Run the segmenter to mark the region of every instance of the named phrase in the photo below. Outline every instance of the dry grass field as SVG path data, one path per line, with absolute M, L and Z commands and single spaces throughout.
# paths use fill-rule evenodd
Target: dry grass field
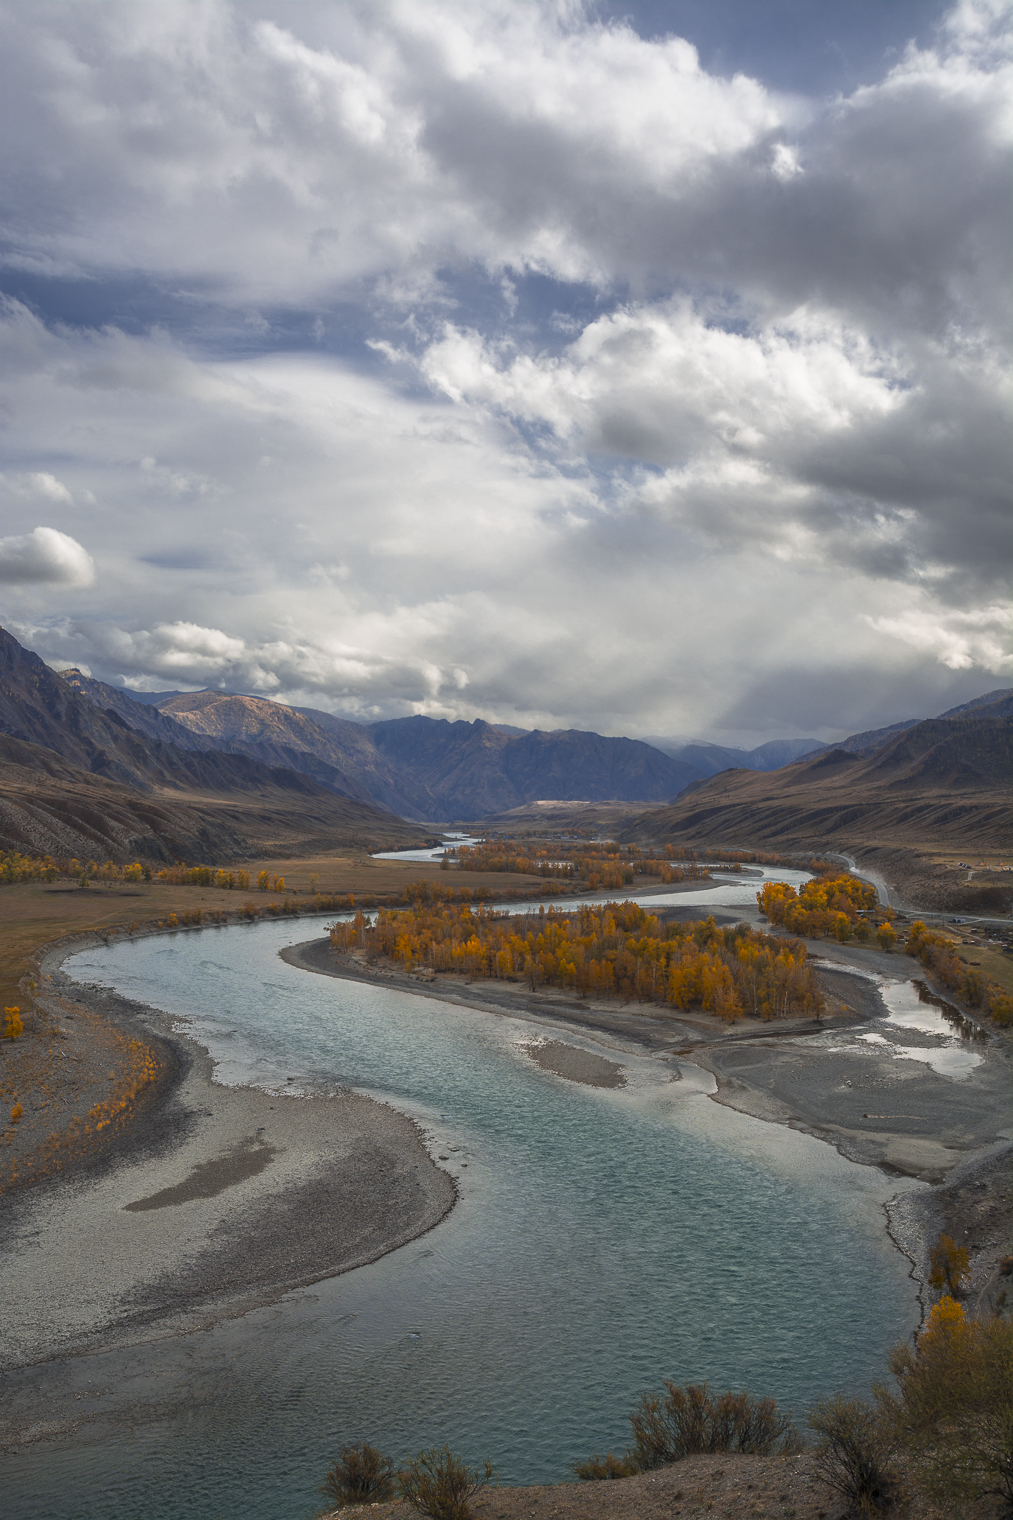
M 156 883 L 106 886 L 94 884 L 84 890 L 65 880 L 51 885 L 37 882 L 0 886 L 0 996 L 4 1007 L 20 1003 L 19 983 L 28 970 L 29 956 L 43 945 L 74 932 L 104 932 L 198 909 L 238 910 L 247 899 L 262 902 L 284 895 L 274 891 L 266 898 L 258 893 Z M 241 864 L 254 882 L 261 869 L 285 880 L 285 896 L 308 897 L 314 889 L 326 894 L 385 897 L 397 896 L 410 881 L 429 880 L 475 888 L 512 889 L 538 888 L 540 880 L 535 876 L 469 873 L 466 879 L 453 876 L 431 863 L 375 860 L 364 854 L 347 852 L 290 858 L 273 857 Z
M 378 861 L 361 852 L 243 862 L 254 883 L 261 869 L 285 880 L 285 889 L 263 893 L 161 883 L 78 886 L 65 880 L 4 885 L 0 890 L 0 1007 L 19 1007 L 26 1016 L 24 1033 L 0 1045 L 0 1192 L 96 1154 L 129 1122 L 134 1111 L 154 1096 L 166 1071 L 165 1054 L 91 1010 L 47 989 L 36 1017 L 28 1018 L 31 1000 L 20 985 L 31 973 L 31 956 L 45 945 L 74 933 L 107 933 L 151 926 L 175 913 L 241 910 L 246 901 L 263 906 L 282 900 L 309 908 L 313 891 L 380 902 L 399 897 L 408 883 L 423 880 L 448 882 L 448 874 L 430 863 Z M 534 876 L 470 873 L 464 878 L 449 878 L 462 888 L 490 887 L 495 891 L 538 888 L 543 884 Z M 322 920 L 292 921 L 293 940 L 322 933 Z M 7 1117 L 18 1104 L 23 1112 L 16 1122 Z

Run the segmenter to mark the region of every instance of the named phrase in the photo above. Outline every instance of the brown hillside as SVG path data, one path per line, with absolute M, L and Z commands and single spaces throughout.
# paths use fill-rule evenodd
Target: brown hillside
M 418 839 L 419 831 L 368 802 L 349 797 L 307 775 L 288 768 L 269 766 L 247 755 L 185 749 L 133 730 L 115 711 L 98 707 L 0 628 L 0 849 L 86 858 L 223 861 L 261 855 L 298 854 L 350 845 L 406 844 Z
M 946 850 L 1005 855 L 1013 849 L 1009 802 L 1012 767 L 1010 718 L 978 719 L 928 720 L 906 730 L 867 758 L 839 749 L 770 773 L 728 770 L 701 784 L 669 806 L 631 819 L 622 837 L 655 843 L 704 841 L 783 849 L 838 849 L 869 862 L 877 856 L 886 872 L 901 885 L 915 868 L 915 859 Z M 1006 886 L 968 883 L 966 870 L 945 889 L 933 890 L 934 901 L 921 896 L 922 906 L 985 912 L 1009 912 L 1010 892 Z
M 292 786 L 282 785 L 287 773 L 278 771 L 279 784 L 226 792 L 156 788 L 143 791 L 90 773 L 48 750 L 0 734 L 0 850 L 122 862 L 137 859 L 215 863 L 253 858 L 306 854 L 343 847 L 400 847 L 418 841 L 420 829 L 380 810 L 342 797 L 291 772 Z
M 290 734 L 276 716 L 290 711 L 266 701 L 207 692 L 183 695 L 197 704 L 192 715 L 184 710 L 185 723 L 152 705 L 142 704 L 127 693 L 86 676 L 72 667 L 61 672 L 60 679 L 101 712 L 105 720 L 125 723 L 130 731 L 147 739 L 154 761 L 167 745 L 172 751 L 200 751 L 213 758 L 190 763 L 191 778 L 215 785 L 215 776 L 235 776 L 236 770 L 225 757 L 241 754 L 271 767 L 280 767 L 306 774 L 338 794 L 371 803 L 377 799 L 341 765 L 333 763 L 324 734 L 317 735 L 324 743 L 315 750 L 297 734 Z M 223 722 L 223 703 L 238 704 L 238 723 Z

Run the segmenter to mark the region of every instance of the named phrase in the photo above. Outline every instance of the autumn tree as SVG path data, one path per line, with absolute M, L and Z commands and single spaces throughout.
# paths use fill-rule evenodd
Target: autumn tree
M 890 952 L 897 941 L 898 935 L 896 930 L 891 923 L 885 922 L 879 926 L 876 932 L 877 942 L 882 950 Z
M 955 1242 L 948 1234 L 941 1233 L 936 1245 L 930 1248 L 930 1285 L 938 1291 L 944 1291 L 954 1299 L 960 1298 L 963 1284 L 969 1273 L 969 1251 Z

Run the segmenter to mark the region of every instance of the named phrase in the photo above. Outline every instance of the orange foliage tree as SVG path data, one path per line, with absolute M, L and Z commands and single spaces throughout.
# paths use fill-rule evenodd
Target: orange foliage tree
M 1007 1027 L 1013 1022 L 1013 1000 L 995 980 L 985 975 L 977 968 L 967 966 L 959 957 L 952 942 L 943 935 L 929 929 L 923 921 L 916 921 L 911 925 L 905 948 L 906 953 L 920 960 L 945 987 L 970 1006 L 988 1013 L 996 1024 Z
M 583 905 L 571 914 L 551 907 L 530 915 L 515 917 L 437 900 L 402 911 L 380 910 L 371 923 L 360 910 L 352 921 L 333 926 L 330 939 L 337 950 L 356 950 L 397 963 L 407 971 L 451 972 L 474 978 L 525 980 L 532 990 L 543 984 L 571 990 L 581 997 L 604 997 L 670 1004 L 681 1009 L 700 1008 L 730 1021 L 747 1015 L 766 1019 L 821 1013 L 825 1005 L 803 944 L 769 936 L 742 924 L 719 928 L 713 919 L 663 926 L 640 905 L 629 902 Z
M 814 877 L 798 890 L 784 882 L 766 882 L 757 896 L 757 904 L 772 923 L 785 927 L 793 933 L 811 937 L 834 936 L 843 942 L 850 938 L 862 921 L 862 915 L 876 909 L 878 901 L 876 889 L 852 876 L 842 875 Z

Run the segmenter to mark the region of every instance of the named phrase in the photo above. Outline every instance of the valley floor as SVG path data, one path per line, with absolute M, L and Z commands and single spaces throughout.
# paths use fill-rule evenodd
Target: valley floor
M 188 1330 L 379 1256 L 434 1226 L 455 1203 L 454 1181 L 431 1162 L 417 1126 L 395 1111 L 355 1095 L 276 1104 L 270 1093 L 215 1085 L 206 1051 L 170 1029 L 165 1016 L 65 978 L 58 963 L 81 942 L 54 949 L 39 969 L 47 977 L 37 1001 L 64 1071 L 74 1072 L 53 1095 L 49 1124 L 57 1126 L 60 1103 L 82 1107 L 114 1067 L 116 1030 L 146 1045 L 159 1068 L 137 1120 L 116 1133 L 110 1146 L 41 1187 L 14 1190 L 3 1199 L 4 1235 L 0 1247 L 0 1293 L 13 1310 L 5 1333 L 8 1364 L 42 1363 L 54 1355 Z M 891 1209 L 890 1231 L 924 1281 L 928 1243 L 944 1228 L 973 1251 L 973 1296 L 983 1307 L 994 1303 L 1013 1226 L 1008 1040 L 990 1033 L 979 1047 L 984 1061 L 959 1083 L 938 1075 L 920 1062 L 897 1059 L 860 1038 L 885 1012 L 875 977 L 920 978 L 923 968 L 901 956 L 813 941 L 810 952 L 841 964 L 822 968 L 830 1011 L 823 1020 L 724 1023 L 710 1016 L 635 1004 L 583 1002 L 549 988 L 535 993 L 518 983 L 411 976 L 337 955 L 318 937 L 282 952 L 289 963 L 318 974 L 374 980 L 426 997 L 536 1021 L 558 1037 L 531 1045 L 531 1058 L 560 1076 L 597 1085 L 622 1085 L 623 1050 L 651 1050 L 711 1075 L 714 1101 L 817 1135 L 853 1159 L 944 1185 L 915 1191 Z M 514 1520 L 515 1515 L 610 1516 L 735 1512 L 834 1516 L 826 1495 L 817 1501 L 803 1466 L 742 1458 L 695 1459 L 663 1474 L 597 1485 L 488 1492 L 477 1511 L 480 1520 Z M 53 1401 L 30 1378 L 8 1407 L 6 1439 L 14 1442 L 76 1428 L 82 1412 L 70 1392 Z M 39 1230 L 62 1239 L 59 1283 L 35 1281 L 27 1268 Z M 597 1047 L 597 1055 L 572 1044 L 574 1033 Z M 666 912 L 698 917 L 699 909 L 670 907 Z M 95 1044 L 104 1029 L 113 1044 Z
M 970 1043 L 982 1062 L 959 1080 L 938 1073 L 921 1060 L 899 1058 L 875 1027 L 888 1016 L 877 977 L 904 983 L 924 977 L 923 967 L 904 956 L 810 941 L 810 954 L 828 959 L 819 972 L 829 1009 L 822 1020 L 741 1020 L 732 1026 L 709 1014 L 677 1012 L 662 1005 L 583 1000 L 549 987 L 533 992 L 523 983 L 400 971 L 380 964 L 369 967 L 359 954 L 335 952 L 326 938 L 295 945 L 281 953 L 290 964 L 327 976 L 377 982 L 417 995 L 555 1027 L 561 1037 L 529 1052 L 542 1065 L 571 1080 L 611 1086 L 621 1082 L 623 1048 L 673 1056 L 712 1075 L 714 1100 L 766 1121 L 788 1125 L 831 1143 L 849 1159 L 935 1184 L 950 1182 L 950 1204 L 940 1213 L 936 1189 L 900 1198 L 891 1213 L 891 1233 L 925 1280 L 928 1248 L 943 1227 L 972 1249 L 974 1295 L 986 1305 L 1008 1284 L 999 1271 L 1013 1244 L 1013 1195 L 1010 1187 L 1013 1132 L 1008 1038 L 984 1028 Z M 602 1051 L 586 1065 L 578 1048 L 566 1043 L 567 1030 L 595 1039 Z M 940 1043 L 931 1036 L 905 1030 L 905 1046 L 928 1051 Z

